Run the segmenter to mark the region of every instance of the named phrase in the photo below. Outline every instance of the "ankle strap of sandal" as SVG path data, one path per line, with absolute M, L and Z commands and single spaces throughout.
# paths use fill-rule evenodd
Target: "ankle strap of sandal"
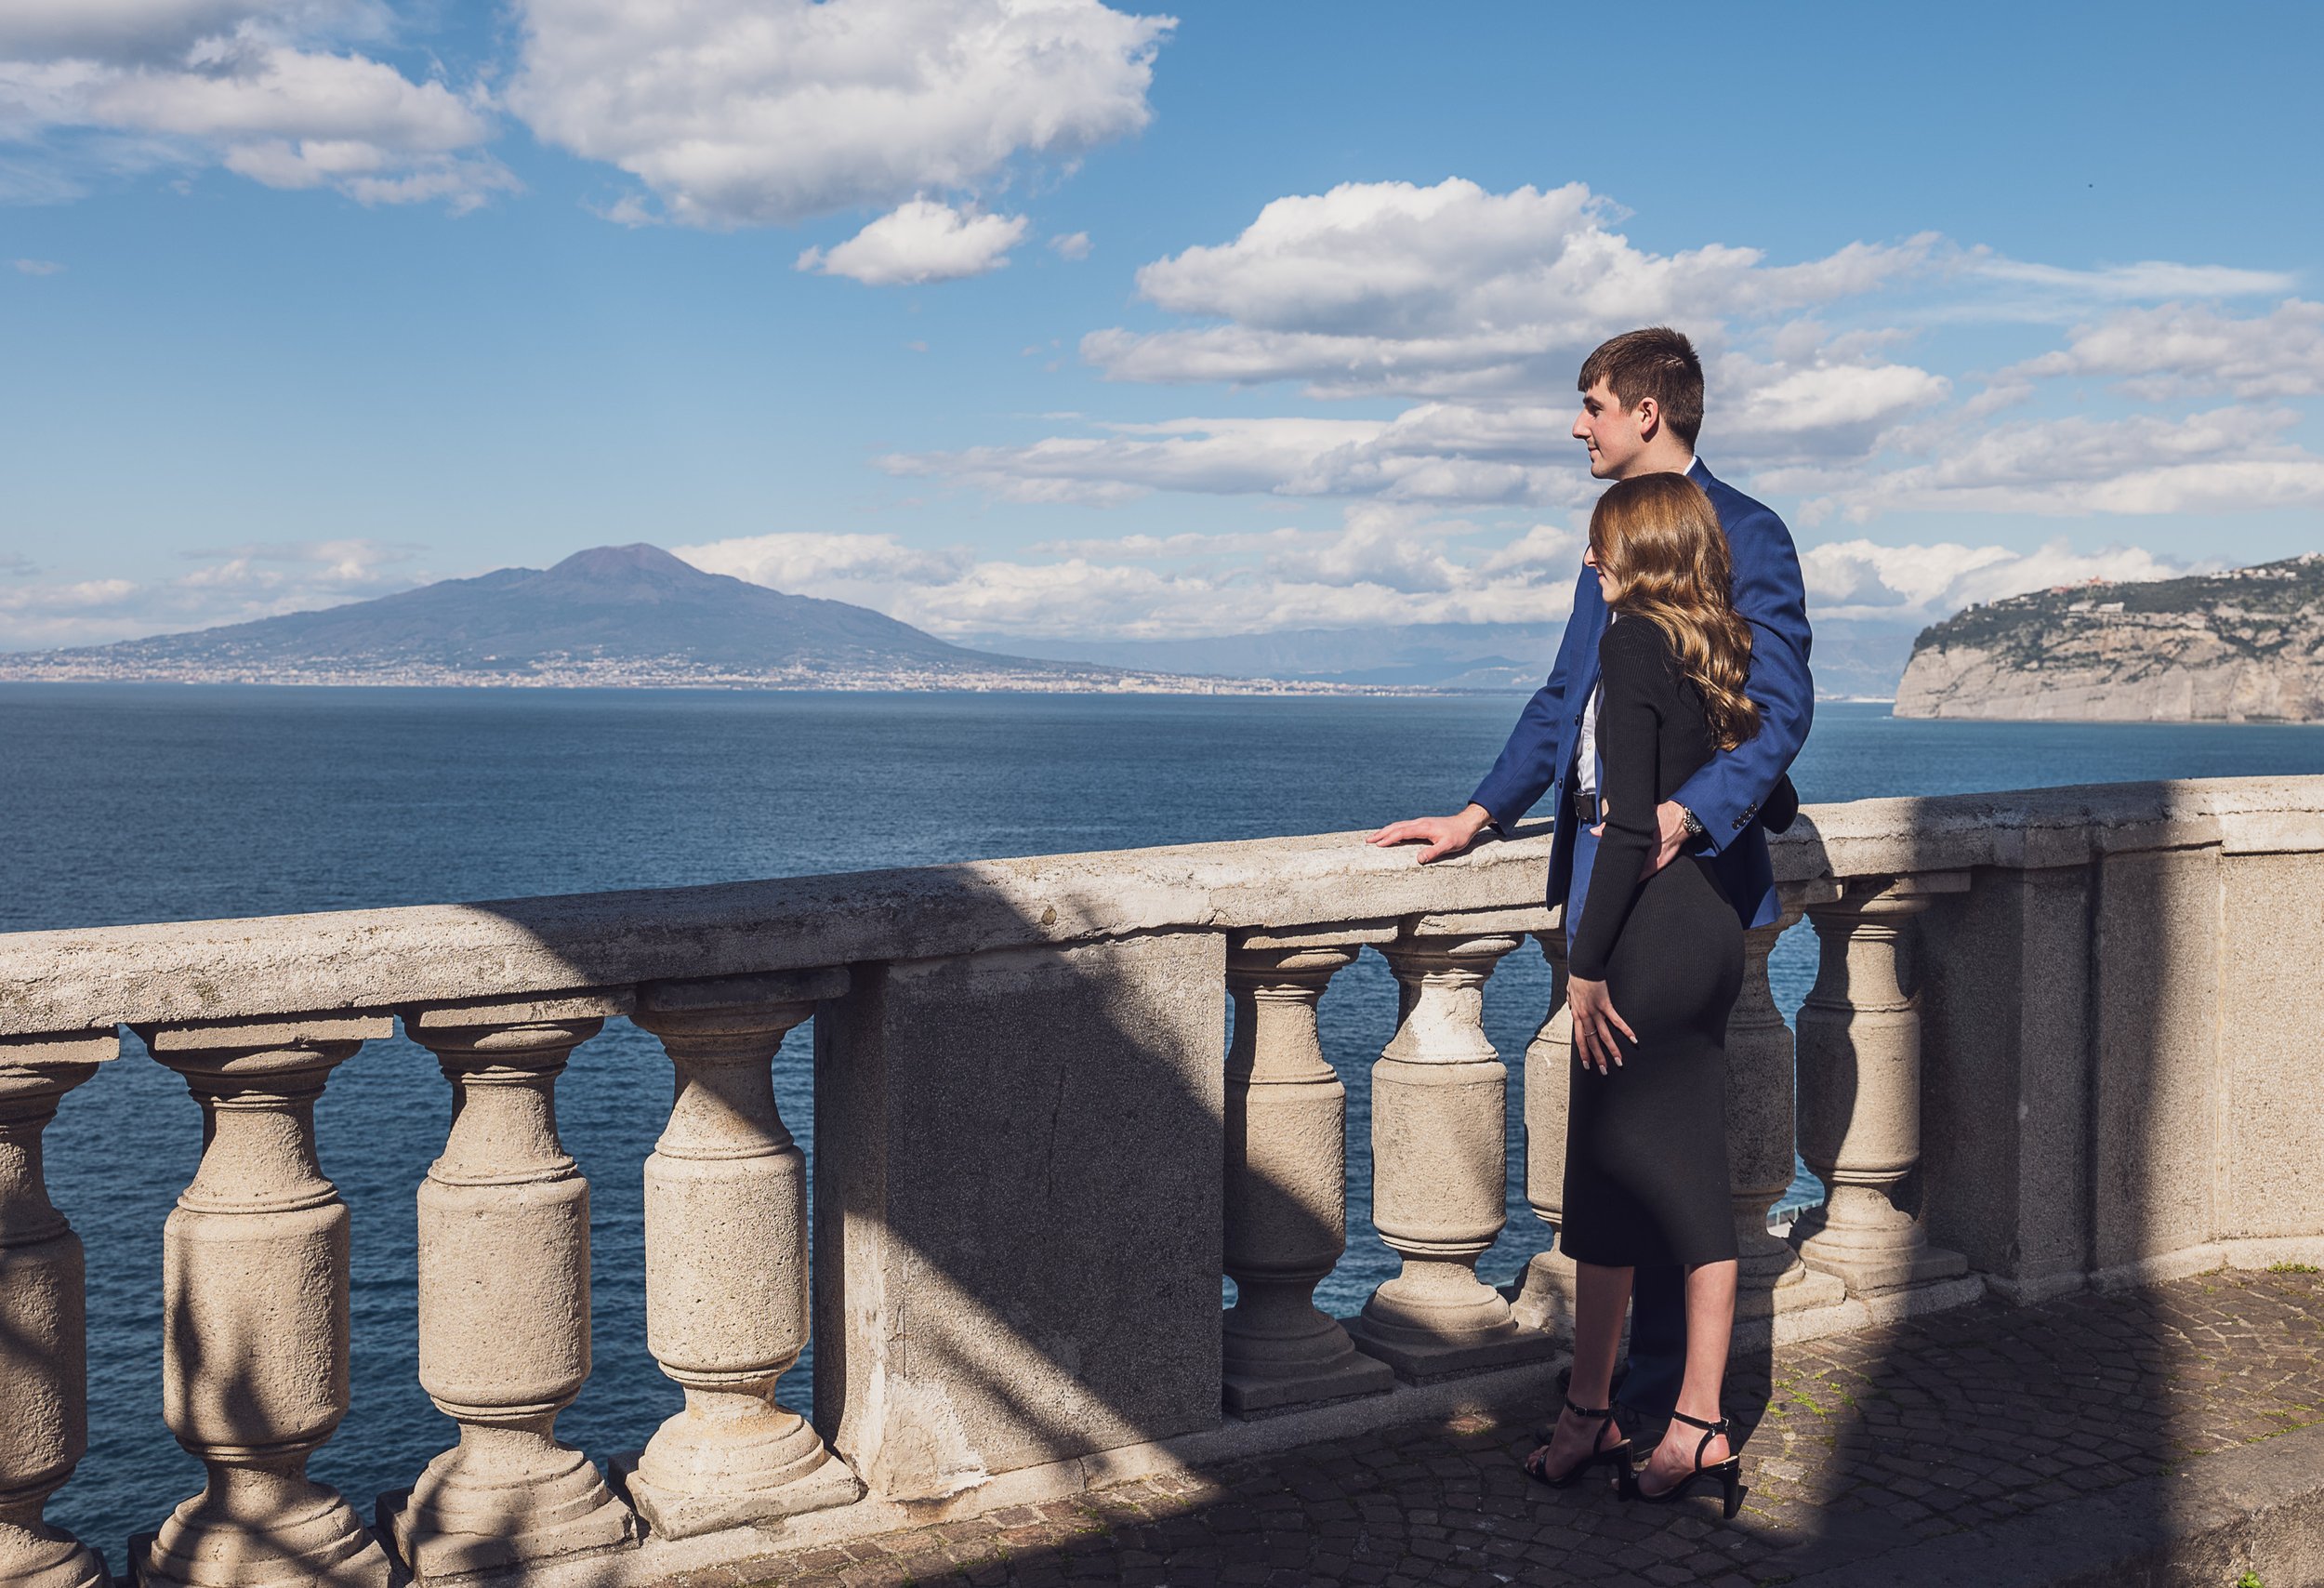
M 1694 1454 L 1694 1463 L 1699 1469 L 1702 1463 L 1703 1455 L 1712 1438 L 1726 1435 L 1731 1431 L 1731 1418 L 1723 1416 L 1714 1422 L 1707 1422 L 1674 1409 L 1671 1414 L 1672 1419 L 1704 1431 Z
M 1601 1409 L 1583 1407 L 1569 1396 L 1565 1399 L 1565 1407 L 1578 1417 L 1595 1420 L 1603 1423 L 1613 1419 L 1616 1414 L 1612 1407 Z

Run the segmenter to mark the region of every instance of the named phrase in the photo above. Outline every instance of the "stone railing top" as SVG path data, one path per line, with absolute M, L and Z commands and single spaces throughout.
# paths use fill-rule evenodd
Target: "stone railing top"
M 1377 851 L 1348 833 L 1037 857 L 670 889 L 248 919 L 29 933 L 0 936 L 0 1037 L 294 1012 L 388 1009 L 545 992 L 1082 942 L 1163 930 L 1291 929 L 1445 917 L 1538 908 L 1551 839 L 1547 822 L 1450 861 L 1419 867 L 1412 850 Z M 2217 844 L 2235 851 L 2324 850 L 2324 776 L 2133 784 L 1812 806 L 1775 847 L 1777 876 L 1787 881 L 1955 870 L 2076 865 L 2106 852 Z

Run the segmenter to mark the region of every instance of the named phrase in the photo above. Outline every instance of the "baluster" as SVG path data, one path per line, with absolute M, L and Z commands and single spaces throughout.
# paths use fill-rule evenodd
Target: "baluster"
M 1961 1275 L 1967 1264 L 1960 1254 L 1931 1248 L 1903 1193 L 1921 1154 L 1921 1032 L 1917 1000 L 1903 992 L 1899 962 L 1905 921 L 1928 907 L 1927 893 L 1965 888 L 1966 878 L 1919 877 L 1851 881 L 1838 901 L 1807 906 L 1819 940 L 1819 973 L 1798 1019 L 1802 1154 L 1828 1186 L 1827 1204 L 1803 1214 L 1793 1233 L 1803 1263 L 1842 1279 L 1851 1294 L 1864 1294 Z
M 1802 918 L 1795 892 L 1787 888 L 1777 921 L 1744 932 L 1744 972 L 1741 988 L 1726 1026 L 1726 1107 L 1727 1139 L 1739 1258 L 1736 1317 L 1754 1319 L 1841 1302 L 1845 1289 L 1836 1278 L 1805 1267 L 1787 1242 L 1769 1232 L 1768 1212 L 1791 1184 L 1795 1171 L 1795 1039 L 1774 1003 L 1767 962 L 1779 936 Z M 1837 893 L 1826 883 L 1819 897 Z
M 418 1376 L 430 1399 L 458 1424 L 458 1443 L 434 1459 L 409 1491 L 381 1497 L 381 1525 L 406 1568 L 422 1580 L 628 1545 L 637 1538 L 635 1519 L 584 1455 L 556 1439 L 553 1424 L 590 1373 L 588 1187 L 557 1135 L 553 1086 L 574 1049 L 627 1007 L 627 998 L 581 995 L 525 1001 L 412 1010 L 404 1014 L 405 1034 L 435 1053 L 455 1094 L 448 1140 L 418 1190 Z
M 107 1588 L 105 1565 L 95 1553 L 43 1518 L 45 1503 L 68 1480 L 86 1449 L 86 1366 L 83 1245 L 48 1198 L 43 1164 L 43 1133 L 63 1096 L 119 1052 L 119 1036 L 110 1030 L 56 1036 L 0 1039 L 0 1581 L 15 1588 Z
M 1562 1206 L 1569 1092 L 1572 1076 L 1571 1015 L 1565 999 L 1568 973 L 1566 939 L 1562 927 L 1535 934 L 1553 977 L 1549 1010 L 1525 1053 L 1525 1112 L 1527 1200 L 1538 1219 L 1555 1236 L 1562 1225 Z M 1554 1245 L 1537 1253 L 1528 1261 L 1513 1312 L 1521 1325 L 1547 1331 L 1561 1341 L 1571 1341 L 1577 1279 L 1576 1264 Z
M 1235 1012 L 1226 1070 L 1225 1270 L 1237 1285 L 1237 1301 L 1222 1318 L 1223 1396 L 1228 1409 L 1245 1413 L 1387 1391 L 1394 1377 L 1388 1364 L 1356 1351 L 1341 1325 L 1314 1305 L 1314 1289 L 1335 1266 L 1346 1245 L 1346 1090 L 1322 1054 L 1316 1026 L 1316 1006 L 1332 975 L 1353 960 L 1361 948 L 1346 939 L 1251 935 L 1230 947 L 1226 979 Z
M 331 1015 L 136 1028 L 156 1060 L 182 1076 L 203 1112 L 205 1148 L 194 1177 L 165 1223 L 164 1240 L 164 1415 L 170 1431 L 207 1471 L 203 1492 L 179 1505 L 150 1540 L 132 1541 L 131 1563 L 140 1584 L 229 1588 L 310 1581 L 382 1588 L 391 1572 L 384 1552 L 344 1498 L 305 1476 L 309 1458 L 329 1439 L 348 1409 L 350 1390 L 350 1214 L 318 1163 L 312 1113 L 331 1071 L 370 1040 L 393 1033 L 386 1015 Z
M 1474 1267 L 1504 1225 L 1506 1184 L 1506 1069 L 1482 1030 L 1482 988 L 1498 961 L 1520 942 L 1515 935 L 1479 933 L 1406 937 L 1382 949 L 1401 986 L 1402 1018 L 1372 1073 L 1374 1218 L 1383 1241 L 1402 1258 L 1402 1272 L 1378 1288 L 1351 1330 L 1359 1348 L 1388 1361 L 1399 1376 L 1413 1381 L 1521 1361 L 1554 1349 L 1548 1335 L 1520 1326 L 1503 1297 L 1478 1278 Z
M 633 1022 L 660 1039 L 677 1071 L 671 1117 L 643 1171 L 648 1345 L 666 1374 L 683 1387 L 685 1409 L 664 1423 L 643 1449 L 627 1484 L 628 1497 L 659 1536 L 684 1537 L 852 1502 L 863 1488 L 800 1415 L 775 1401 L 776 1381 L 798 1360 L 810 1336 L 805 1159 L 779 1117 L 771 1064 L 786 1034 L 847 988 L 847 972 L 837 970 L 665 984 L 641 988 Z

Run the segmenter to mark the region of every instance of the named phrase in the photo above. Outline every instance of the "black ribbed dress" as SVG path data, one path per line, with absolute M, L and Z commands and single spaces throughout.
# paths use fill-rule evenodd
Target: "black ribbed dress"
M 1573 975 L 1606 981 L 1613 1007 L 1636 1033 L 1635 1043 L 1615 1033 L 1625 1063 L 1603 1076 L 1576 1058 L 1571 1073 L 1561 1247 L 1575 1261 L 1610 1266 L 1706 1264 L 1737 1257 L 1725 1134 L 1725 1026 L 1742 982 L 1742 930 L 1738 915 L 1703 860 L 1684 854 L 1641 884 L 1639 875 L 1657 841 L 1657 809 L 1713 755 L 1716 747 L 1697 689 L 1683 675 L 1670 643 L 1655 623 L 1635 615 L 1609 625 L 1599 644 L 1604 689 L 1596 727 L 1604 827 L 1569 955 Z

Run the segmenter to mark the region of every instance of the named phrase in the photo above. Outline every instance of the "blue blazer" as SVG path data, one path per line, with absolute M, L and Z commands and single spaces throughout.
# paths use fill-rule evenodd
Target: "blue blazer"
M 1688 474 L 1709 495 L 1731 545 L 1736 610 L 1753 628 L 1753 651 L 1746 693 L 1761 707 L 1762 730 L 1738 748 L 1716 754 L 1673 798 L 1695 814 L 1707 831 L 1700 847 L 1746 927 L 1770 924 L 1780 915 L 1760 811 L 1803 744 L 1813 718 L 1814 694 L 1809 664 L 1811 637 L 1797 552 L 1787 527 L 1774 511 L 1714 478 L 1698 458 Z M 1609 619 L 1595 574 L 1585 567 L 1577 585 L 1572 609 L 1548 681 L 1528 701 L 1502 752 L 1472 798 L 1505 830 L 1551 790 L 1555 823 L 1547 897 L 1552 906 L 1565 903 L 1571 886 L 1575 842 L 1565 786 L 1576 766 L 1583 708 L 1599 678 L 1599 641 Z

